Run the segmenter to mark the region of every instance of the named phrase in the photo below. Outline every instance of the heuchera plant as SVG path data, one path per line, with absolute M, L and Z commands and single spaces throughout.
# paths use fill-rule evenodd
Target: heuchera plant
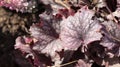
M 117 4 L 116 2 L 117 7 L 114 12 L 110 11 L 113 9 L 109 6 L 108 8 L 108 4 L 112 2 L 110 2 L 101 0 L 96 1 L 86 0 L 73 0 L 65 1 L 59 0 L 61 1 L 47 0 L 0 0 L 0 6 L 6 7 L 10 9 L 11 10 L 15 10 L 21 12 L 32 12 L 34 8 L 35 8 L 40 4 L 38 3 L 43 3 L 45 8 L 44 12 L 37 15 L 40 17 L 38 23 L 34 23 L 30 28 L 29 30 L 30 34 L 29 36 L 23 35 L 25 36 L 20 36 L 16 38 L 15 46 L 15 49 L 19 49 L 22 53 L 25 58 L 27 59 L 31 59 L 30 64 L 34 67 L 63 67 L 61 66 L 70 67 L 92 67 L 94 63 L 99 64 L 97 65 L 108 67 L 109 60 L 105 60 L 108 59 L 116 57 L 120 58 L 120 27 L 119 23 L 120 17 L 114 13 L 119 13 L 119 0 L 117 0 Z M 66 8 L 65 5 L 66 3 L 66 6 L 70 7 L 70 9 Z M 108 16 L 112 16 L 112 19 L 108 18 Z M 114 0 L 110 0 L 114 3 L 115 3 Z
M 21 11 L 19 12 L 32 12 L 33 9 L 37 7 L 38 3 L 37 5 L 37 0 L 0 0 L 0 6 L 3 6 L 8 8 L 12 10 L 16 10 L 17 12 Z

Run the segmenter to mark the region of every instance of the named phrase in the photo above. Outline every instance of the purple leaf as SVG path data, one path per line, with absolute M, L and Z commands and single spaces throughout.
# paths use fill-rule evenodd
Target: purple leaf
M 55 40 L 48 44 L 41 52 L 42 53 L 46 55 L 51 57 L 52 61 L 56 64 L 54 65 L 58 65 L 62 63 L 63 59 L 63 57 L 61 57 L 61 55 L 57 52 L 61 52 L 63 48 L 61 44 L 62 44 L 62 41 L 60 39 L 56 39 L 58 40 Z M 63 52 L 63 54 L 64 54 L 64 53 Z
M 24 57 L 29 60 L 29 64 L 30 62 L 33 66 L 37 66 L 44 67 L 46 64 L 46 62 L 40 62 L 43 61 L 43 56 L 39 57 L 38 53 L 37 55 L 36 52 L 35 53 L 32 49 L 32 46 L 35 44 L 31 44 L 33 42 L 31 40 L 30 38 L 23 36 L 25 37 L 18 37 L 16 40 L 15 49 L 19 49 L 23 54 Z M 46 60 L 45 58 L 44 60 Z M 28 38 L 28 39 L 27 40 L 27 38 Z M 25 42 L 25 40 L 26 40 L 26 41 Z M 31 41 L 31 42 L 30 44 L 30 42 Z M 50 63 L 51 63 L 51 62 L 50 61 Z M 30 40 L 29 40 L 29 39 L 30 39 Z
M 64 42 L 63 46 L 68 49 L 73 50 L 77 50 L 81 45 L 85 46 L 94 41 L 100 40 L 102 36 L 100 32 L 99 31 L 101 28 L 102 26 L 98 23 L 100 22 L 95 19 L 92 20 L 92 18 L 94 15 L 94 11 L 89 10 L 85 8 L 83 8 L 82 7 L 81 12 L 77 12 L 74 16 L 70 16 L 66 19 L 64 19 L 61 23 L 61 30 L 60 37 L 63 42 Z
M 67 10 L 69 9 L 59 9 L 59 14 L 61 14 L 63 18 L 66 18 L 70 16 L 70 15 L 74 15 L 76 13 L 71 9 Z
M 37 45 L 40 50 L 44 49 L 47 45 L 49 43 L 55 39 L 56 38 L 51 36 L 54 36 L 54 31 L 52 31 L 52 27 L 51 29 L 49 24 L 41 23 L 43 22 L 37 24 L 33 24 L 30 28 L 31 36 L 35 38 L 37 40 L 39 40 L 35 43 L 36 47 Z M 39 48 L 39 46 L 40 46 L 40 47 Z
M 60 64 L 62 62 L 61 57 L 58 52 L 61 52 L 63 48 L 61 44 L 62 43 L 61 40 L 57 39 L 56 40 L 55 34 L 56 36 L 56 32 L 51 30 L 55 29 L 48 24 L 50 23 L 40 22 L 42 23 L 33 24 L 30 28 L 31 36 L 36 39 L 37 39 L 37 42 L 33 44 L 32 49 L 33 50 L 39 53 L 40 54 L 45 54 L 48 58 L 50 56 L 53 62 L 55 62 L 55 64 Z
M 25 42 L 25 37 L 18 37 L 16 40 L 15 49 L 20 49 L 22 52 L 31 53 L 31 49 L 29 45 Z
M 120 48 L 119 50 L 120 46 L 119 43 L 120 45 L 120 28 L 119 24 L 116 23 L 112 21 L 106 21 L 102 24 L 105 26 L 102 31 L 104 36 L 102 39 L 101 43 L 100 44 L 105 47 L 107 48 L 108 52 L 110 52 L 116 55 L 117 56 L 119 56 L 120 54 Z

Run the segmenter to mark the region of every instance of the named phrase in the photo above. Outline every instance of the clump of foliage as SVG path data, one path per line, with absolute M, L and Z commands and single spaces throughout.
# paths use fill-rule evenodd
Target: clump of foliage
M 19 12 L 26 13 L 26 12 L 31 13 L 35 11 L 33 10 L 39 11 L 38 6 L 38 5 L 42 3 L 44 5 L 45 11 L 37 15 L 40 17 L 39 21 L 38 21 L 31 26 L 29 30 L 30 34 L 31 35 L 26 35 L 17 37 L 15 45 L 15 49 L 19 49 L 22 53 L 25 58 L 29 60 L 30 65 L 33 67 L 63 67 L 61 66 L 70 67 L 92 67 L 95 63 L 99 65 L 99 66 L 103 66 L 107 67 L 111 64 L 109 59 L 116 58 L 120 59 L 120 27 L 119 23 L 120 19 L 120 5 L 120 1 L 118 0 L 109 0 L 111 1 L 105 0 L 107 1 L 101 0 L 72 0 L 66 1 L 58 0 L 52 1 L 54 0 L 18 0 L 1 0 L 0 3 L 1 6 L 6 7 L 12 10 L 15 10 Z M 114 8 L 112 5 L 116 6 Z M 111 4 L 112 2 L 111 6 L 108 4 Z M 23 61 L 18 61 L 21 62 Z

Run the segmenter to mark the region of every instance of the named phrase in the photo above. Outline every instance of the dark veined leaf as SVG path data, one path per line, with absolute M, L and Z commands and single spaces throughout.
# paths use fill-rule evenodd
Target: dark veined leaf
M 40 54 L 44 54 L 46 56 L 51 58 L 51 59 L 55 64 L 56 65 L 60 64 L 61 62 L 62 64 L 62 59 L 60 58 L 62 58 L 59 53 L 60 52 L 61 52 L 63 48 L 61 44 L 63 42 L 59 39 L 57 39 L 55 35 L 56 35 L 56 33 L 54 29 L 51 25 L 51 24 L 43 22 L 37 24 L 33 24 L 30 28 L 31 36 L 37 40 L 37 42 L 33 44 L 32 49 L 33 50 L 39 53 Z
M 44 49 L 47 45 L 49 43 L 55 39 L 54 35 L 57 34 L 55 32 L 53 28 L 52 30 L 52 28 L 49 24 L 41 22 L 42 23 L 33 24 L 30 28 L 31 36 L 35 38 L 37 41 L 35 44 L 39 49 L 40 50 Z M 55 34 L 54 34 L 54 33 L 55 33 Z
M 102 36 L 100 32 L 99 31 L 101 28 L 102 27 L 96 19 L 92 19 L 94 15 L 94 11 L 89 10 L 85 7 L 86 8 L 82 8 L 81 11 L 80 13 L 80 11 L 75 14 L 74 16 L 70 16 L 66 19 L 64 19 L 61 23 L 61 30 L 60 37 L 63 42 L 64 42 L 63 46 L 68 49 L 72 50 L 76 50 L 82 45 L 86 46 L 90 43 L 94 41 L 100 40 Z
M 17 37 L 15 47 L 15 49 L 19 49 L 23 52 L 28 53 L 32 53 L 31 50 L 30 46 L 26 43 L 25 38 L 27 37 L 24 36 L 22 37 Z
M 22 55 L 28 60 L 30 61 L 28 63 L 32 64 L 34 66 L 39 66 L 37 67 L 41 66 L 39 67 L 45 67 L 47 65 L 51 64 L 51 60 L 50 60 L 46 57 L 45 59 L 43 55 L 42 57 L 41 53 L 40 55 L 35 52 L 32 48 L 32 46 L 35 45 L 31 43 L 35 43 L 34 42 L 30 40 L 34 40 L 31 38 L 31 39 L 27 37 L 23 36 L 24 37 L 18 37 L 16 40 L 15 49 L 19 49 L 23 54 Z M 19 58 L 20 60 L 19 55 L 17 59 L 19 60 Z M 49 63 L 47 61 L 48 59 Z M 17 55 L 16 56 L 17 58 Z M 18 64 L 18 61 L 17 62 Z
M 102 39 L 102 42 L 100 44 L 105 47 L 108 49 L 106 50 L 110 50 L 107 52 L 110 52 L 117 56 L 120 56 L 120 44 L 119 46 L 120 42 L 120 28 L 119 24 L 116 23 L 112 21 L 106 21 L 102 24 L 105 26 L 102 31 L 104 36 Z
M 46 55 L 46 56 L 50 56 L 52 61 L 56 64 L 53 65 L 57 66 L 55 65 L 60 65 L 61 64 L 63 60 L 63 56 L 60 56 L 64 54 L 64 52 L 61 54 L 58 53 L 61 52 L 62 52 L 63 48 L 61 44 L 62 44 L 62 41 L 59 39 L 57 39 L 53 41 L 46 46 L 41 52 L 42 53 Z

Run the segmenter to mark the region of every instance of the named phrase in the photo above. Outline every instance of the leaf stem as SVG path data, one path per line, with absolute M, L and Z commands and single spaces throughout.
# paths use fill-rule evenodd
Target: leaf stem
M 79 60 L 75 60 L 61 65 L 60 66 L 60 67 L 64 66 L 77 62 Z
M 76 60 L 63 64 L 55 66 L 46 66 L 49 67 L 61 67 L 69 65 L 74 63 L 78 61 L 79 60 Z

